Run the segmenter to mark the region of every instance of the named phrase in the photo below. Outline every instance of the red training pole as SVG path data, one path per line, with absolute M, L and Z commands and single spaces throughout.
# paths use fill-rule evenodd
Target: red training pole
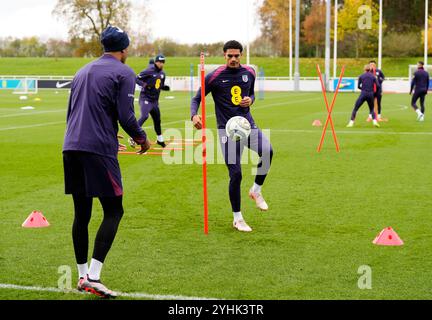
M 332 102 L 330 106 L 330 110 L 325 124 L 325 131 L 327 127 L 329 120 L 332 121 L 331 114 L 332 110 L 333 110 L 337 95 L 338 95 L 339 89 L 342 82 L 343 77 L 345 70 L 345 66 L 343 66 L 341 72 L 339 79 L 334 96 L 333 97 Z M 336 147 L 337 152 L 339 152 L 340 151 L 338 142 L 334 127 L 333 122 L 331 124 L 332 132 L 334 140 Z M 320 146 L 319 150 L 319 152 L 321 148 Z
M 343 67 L 342 71 L 337 87 L 336 92 L 333 98 L 332 104 L 329 108 L 329 106 L 327 98 L 325 86 L 322 77 L 321 71 L 318 64 L 317 65 L 317 69 L 319 77 L 321 84 L 324 99 L 328 113 L 328 114 L 324 128 L 318 148 L 317 152 L 320 152 L 322 147 L 325 136 L 326 130 L 328 126 L 329 121 L 331 126 L 333 136 L 335 143 L 337 152 L 339 152 L 339 146 L 336 135 L 333 122 L 331 116 L 331 114 L 336 98 L 341 82 L 343 76 L 344 70 L 345 67 Z
M 201 52 L 200 59 L 201 83 L 201 94 L 202 116 L 202 155 L 203 161 L 202 165 L 203 175 L 203 196 L 204 202 L 203 200 L 204 206 L 204 232 L 207 236 L 208 232 L 208 205 L 207 182 L 207 174 L 206 151 L 206 110 L 205 79 L 205 67 L 204 69 L 205 61 L 204 54 L 205 53 Z

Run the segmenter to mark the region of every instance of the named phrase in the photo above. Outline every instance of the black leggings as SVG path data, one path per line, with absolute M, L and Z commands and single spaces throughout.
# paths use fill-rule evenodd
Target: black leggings
M 425 98 L 427 94 L 427 91 L 422 91 L 420 92 L 414 92 L 414 95 L 413 93 L 411 104 L 414 109 L 415 110 L 419 109 L 418 108 L 416 104 L 418 99 L 420 99 L 420 103 L 421 111 L 424 115 L 425 111 Z
M 100 197 L 99 199 L 103 207 L 104 217 L 96 236 L 94 245 L 93 258 L 103 263 L 107 254 L 110 249 L 115 237 L 120 222 L 123 215 L 122 196 L 117 197 Z M 89 244 L 88 235 L 88 227 L 91 217 L 93 198 L 82 195 L 73 194 L 74 207 L 75 211 L 75 216 L 72 228 L 72 234 L 76 260 L 78 264 L 83 264 L 87 262 L 88 248 Z

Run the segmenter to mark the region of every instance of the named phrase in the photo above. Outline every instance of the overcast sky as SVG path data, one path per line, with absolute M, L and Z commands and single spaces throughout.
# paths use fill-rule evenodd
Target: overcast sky
M 236 39 L 245 43 L 248 38 L 252 41 L 259 33 L 260 28 L 256 13 L 257 4 L 263 0 L 131 0 L 136 5 L 147 3 L 150 10 L 149 25 L 153 39 L 155 38 L 168 37 L 178 42 L 187 43 L 206 42 L 206 43 Z M 51 13 L 58 0 L 8 0 L 1 3 L 0 18 L 0 37 L 20 37 L 37 36 L 45 39 L 50 37 L 67 39 L 67 25 L 62 21 L 58 21 Z M 131 25 L 136 25 L 136 20 Z

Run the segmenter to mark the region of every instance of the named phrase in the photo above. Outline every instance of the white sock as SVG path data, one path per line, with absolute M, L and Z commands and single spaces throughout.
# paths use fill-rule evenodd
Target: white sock
M 416 112 L 419 116 L 420 115 L 422 114 L 419 108 L 418 110 L 417 108 Z
M 102 269 L 103 263 L 99 261 L 92 258 L 91 260 L 90 267 L 88 273 L 89 278 L 93 280 L 100 280 L 100 274 Z
M 381 114 L 378 114 L 378 119 L 381 119 Z
M 83 264 L 77 264 L 79 276 L 79 278 L 84 278 L 88 273 L 88 267 L 87 263 Z
M 255 182 L 252 188 L 252 192 L 257 193 L 261 193 L 261 187 L 263 187 L 257 184 Z
M 372 119 L 372 115 L 370 114 L 369 113 L 369 118 Z
M 350 119 L 349 124 L 354 124 L 354 122 L 355 121 L 351 120 Z
M 158 135 L 157 137 L 157 141 L 161 142 L 165 142 L 164 141 L 163 135 Z
M 234 217 L 234 221 L 238 221 L 243 219 L 242 213 L 240 212 L 233 212 Z

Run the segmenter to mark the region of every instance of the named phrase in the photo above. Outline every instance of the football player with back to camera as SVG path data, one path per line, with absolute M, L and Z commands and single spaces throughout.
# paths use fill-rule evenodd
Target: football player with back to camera
M 241 160 L 243 149 L 247 147 L 257 153 L 260 157 L 254 184 L 249 191 L 249 197 L 254 200 L 258 208 L 263 211 L 268 210 L 268 206 L 262 195 L 261 190 L 271 165 L 273 150 L 269 141 L 256 125 L 250 111 L 255 99 L 254 92 L 254 85 L 256 76 L 253 68 L 240 64 L 243 48 L 238 41 L 232 40 L 225 43 L 223 50 L 226 63 L 207 75 L 205 79 L 205 95 L 211 93 L 215 104 L 215 110 L 220 144 L 229 173 L 230 180 L 229 185 L 229 197 L 234 217 L 233 227 L 240 231 L 249 232 L 253 230 L 245 221 L 241 211 L 241 185 L 242 177 Z M 252 130 L 248 138 L 237 141 L 232 140 L 226 135 L 225 127 L 229 119 L 236 116 L 245 117 L 249 122 Z M 191 119 L 195 128 L 202 129 L 202 120 L 198 112 L 201 101 L 201 87 L 191 102 Z
M 425 117 L 425 99 L 429 89 L 429 84 L 430 80 L 429 73 L 424 70 L 424 61 L 419 61 L 417 65 L 417 70 L 414 74 L 411 84 L 410 96 L 414 90 L 414 94 L 411 100 L 411 105 L 417 114 L 417 121 L 423 122 Z M 420 100 L 420 105 L 421 109 L 419 109 L 416 103 L 419 98 Z
M 81 68 L 73 78 L 67 113 L 67 124 L 63 148 L 65 194 L 72 194 L 75 214 L 72 229 L 72 234 L 75 256 L 79 273 L 78 290 L 90 292 L 104 298 L 114 298 L 117 294 L 101 283 L 100 276 L 104 262 L 114 240 L 124 211 L 122 202 L 123 192 L 120 168 L 117 157 L 119 145 L 117 138 L 118 130 L 118 123 L 135 142 L 141 146 L 140 155 L 149 149 L 150 144 L 145 133 L 138 124 L 135 117 L 134 108 L 135 75 L 132 69 L 125 65 L 128 54 L 129 37 L 123 30 L 111 26 L 102 31 L 101 40 L 105 52 L 103 56 Z M 88 235 L 88 225 L 91 219 L 93 198 L 98 197 L 103 209 L 103 219 L 96 236 L 90 267 L 87 263 L 89 242 Z

